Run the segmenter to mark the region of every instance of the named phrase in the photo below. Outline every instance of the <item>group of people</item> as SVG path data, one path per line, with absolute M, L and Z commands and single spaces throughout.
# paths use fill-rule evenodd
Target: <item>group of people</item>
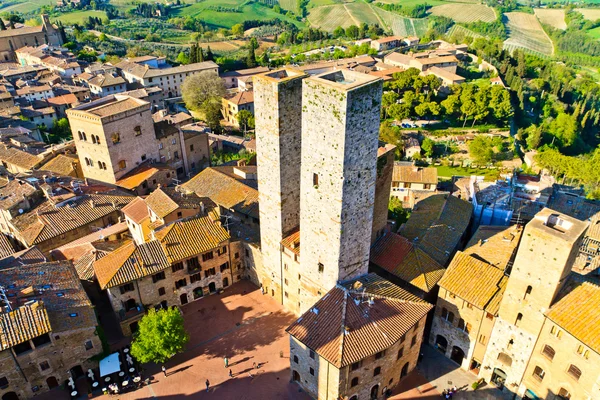
M 453 388 L 448 389 L 444 389 L 444 390 L 442 393 L 442 397 L 446 399 L 452 399 L 453 395 L 457 392 L 457 390 L 456 386 L 451 387 Z

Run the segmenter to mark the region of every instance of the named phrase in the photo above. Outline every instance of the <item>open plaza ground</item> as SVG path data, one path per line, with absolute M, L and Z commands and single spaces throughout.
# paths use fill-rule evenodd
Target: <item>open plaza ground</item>
M 163 375 L 160 365 L 144 365 L 143 377 L 151 379 L 149 384 L 135 391 L 115 396 L 99 396 L 125 400 L 158 398 L 164 400 L 187 399 L 206 399 L 235 400 L 274 399 L 307 400 L 311 398 L 290 380 L 289 357 L 289 339 L 284 330 L 295 320 L 295 316 L 283 310 L 281 306 L 268 295 L 262 295 L 260 290 L 248 281 L 241 281 L 222 292 L 182 306 L 186 328 L 191 337 L 185 352 L 177 355 L 166 364 L 167 376 Z M 390 399 L 396 400 L 413 399 L 440 399 L 442 389 L 455 385 L 462 389 L 453 399 L 502 399 L 498 390 L 488 386 L 474 392 L 469 387 L 476 379 L 474 375 L 458 369 L 457 365 L 429 346 L 422 348 L 423 360 L 418 368 L 401 382 Z M 54 400 L 69 399 L 68 393 L 63 389 L 58 388 L 38 397 L 43 400 Z M 85 386 L 85 378 L 77 383 L 82 390 Z M 229 358 L 229 367 L 225 368 L 224 357 Z M 114 345 L 116 349 L 124 344 L 120 341 Z M 210 385 L 207 392 L 205 383 L 208 378 Z M 228 377 L 230 368 L 234 377 Z

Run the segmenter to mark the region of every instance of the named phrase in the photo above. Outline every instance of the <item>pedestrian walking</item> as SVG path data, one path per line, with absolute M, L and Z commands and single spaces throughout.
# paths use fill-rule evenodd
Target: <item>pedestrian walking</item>
M 232 370 L 230 368 L 229 373 L 229 377 L 232 378 L 233 376 Z
M 226 368 L 228 368 L 229 364 L 229 360 L 225 355 L 224 360 L 225 369 Z
M 164 365 L 163 364 L 162 368 L 161 368 L 163 373 L 166 378 L 167 376 L 166 369 Z
M 206 381 L 206 389 L 207 393 L 209 391 L 210 383 L 208 379 Z

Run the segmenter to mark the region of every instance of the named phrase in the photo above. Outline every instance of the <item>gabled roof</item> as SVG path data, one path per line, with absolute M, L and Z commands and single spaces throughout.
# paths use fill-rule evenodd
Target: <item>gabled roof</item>
M 56 173 L 56 174 L 64 176 L 71 176 L 77 172 L 77 165 L 79 164 L 79 160 L 76 155 L 70 155 L 58 154 L 53 158 L 45 164 L 38 168 L 41 170 L 44 170 Z
M 127 243 L 93 263 L 93 267 L 101 289 L 110 288 L 157 273 L 171 266 L 166 257 L 160 244 L 157 240 L 154 240 L 137 246 L 133 241 L 128 241 Z
M 384 279 L 374 274 L 369 274 L 357 279 L 339 284 L 332 289 L 309 310 L 286 329 L 288 333 L 339 369 L 390 347 L 397 342 L 418 322 L 422 320 L 433 306 Z
M 32 169 L 41 163 L 42 159 L 28 153 L 11 147 L 7 147 L 3 145 L 0 145 L 0 160 L 5 162 L 8 164 L 12 164 L 24 169 Z M 55 112 L 53 108 L 51 112 Z
M 508 279 L 503 270 L 485 262 L 477 259 L 460 251 L 458 251 L 452 260 L 442 279 L 438 282 L 439 286 L 447 290 L 455 295 L 479 308 L 487 311 L 495 315 L 497 314 L 499 307 Z
M 15 253 L 16 251 L 15 247 L 9 239 L 4 233 L 0 233 L 0 258 L 4 258 L 9 256 Z
M 300 255 L 300 232 L 299 228 L 296 228 L 281 241 L 281 245 L 287 248 L 291 251 L 297 255 Z
M 392 181 L 429 184 L 437 185 L 438 179 L 437 172 L 437 168 L 430 167 L 406 166 L 394 164 Z
M 0 259 L 0 269 L 17 267 L 28 264 L 35 264 L 45 262 L 47 261 L 46 257 L 43 254 L 38 247 L 34 246 L 29 248 L 12 254 L 4 258 Z
M 198 197 L 195 193 L 186 193 L 172 188 L 164 187 L 166 188 L 159 187 L 150 194 L 145 200 L 145 202 L 150 210 L 152 210 L 159 218 L 163 218 L 178 209 L 196 209 L 200 210 L 202 206 L 202 198 Z
M 516 225 L 508 227 L 504 226 L 489 226 L 481 225 L 469 241 L 464 251 L 467 254 L 493 265 L 504 271 L 508 265 L 513 259 L 520 241 L 523 230 L 522 227 Z
M 254 102 L 254 96 L 253 91 L 239 91 L 241 92 L 237 92 L 235 95 L 226 98 L 227 101 L 237 105 L 249 104 Z
M 546 313 L 547 317 L 570 334 L 595 351 L 600 354 L 600 279 L 589 276 L 583 277 L 572 273 L 569 280 L 560 293 L 558 299 Z
M 208 197 L 217 204 L 225 208 L 234 210 L 241 213 L 255 218 L 259 218 L 258 203 L 258 190 L 247 185 L 232 177 L 227 174 L 219 170 L 226 167 L 210 167 L 205 169 L 190 180 L 181 186 L 185 189 L 196 194 L 201 197 Z
M 176 262 L 193 256 L 198 255 L 219 247 L 222 243 L 230 239 L 229 233 L 218 223 L 214 222 L 208 216 L 179 221 L 167 226 L 156 232 L 156 237 L 160 242 L 165 250 L 166 256 L 170 263 Z
M 156 164 L 150 164 L 145 162 L 130 171 L 121 177 L 115 184 L 126 189 L 131 190 L 135 189 L 141 185 L 145 181 L 147 181 L 153 177 L 158 173 L 162 171 L 172 171 L 172 169 L 168 167 Z
M 446 270 L 442 266 L 416 245 L 414 245 L 407 239 L 397 234 L 391 232 L 387 233 L 376 242 L 371 250 L 370 261 L 374 264 L 427 293 L 434 289 L 436 285 L 443 275 Z
M 14 218 L 14 225 L 18 230 L 21 237 L 29 246 L 46 241 L 96 221 L 120 209 L 132 200 L 134 196 L 127 196 L 120 193 L 116 194 L 108 193 L 102 194 L 89 194 L 75 197 L 55 207 L 50 201 L 46 201 L 35 209 Z
M 48 314 L 43 304 L 39 301 L 35 301 L 31 304 L 25 305 L 6 313 L 0 313 L 0 350 L 5 350 L 46 333 L 50 332 L 51 328 Z
M 399 232 L 403 236 L 416 243 L 435 260 L 442 265 L 446 265 L 450 257 L 457 247 L 469 224 L 472 213 L 472 204 L 447 194 L 438 194 L 426 198 L 418 202 L 415 206 L 408 221 L 402 226 Z
M 109 73 L 107 74 L 99 74 L 94 77 L 88 81 L 89 84 L 100 87 L 108 87 L 127 83 L 121 76 L 114 76 Z
M 121 210 L 125 216 L 131 219 L 137 224 L 141 223 L 150 216 L 148 211 L 148 207 L 145 201 L 141 197 L 137 197 L 127 205 Z

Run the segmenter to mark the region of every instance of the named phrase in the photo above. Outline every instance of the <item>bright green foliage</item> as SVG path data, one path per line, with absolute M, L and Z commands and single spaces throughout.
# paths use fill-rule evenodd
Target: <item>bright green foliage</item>
M 407 221 L 410 216 L 410 210 L 404 209 L 402 203 L 400 199 L 396 197 L 392 197 L 388 205 L 388 217 L 396 221 L 398 228 L 402 224 Z
M 50 143 L 59 143 L 63 141 L 72 139 L 72 135 L 69 123 L 67 118 L 62 118 L 58 120 L 56 119 L 53 120 L 53 128 L 49 131 L 48 139 Z
M 223 82 L 214 71 L 204 71 L 200 73 L 192 75 L 185 80 L 182 86 L 182 96 L 187 108 L 191 110 L 204 113 L 206 121 L 211 128 L 216 132 L 220 132 L 221 106 L 222 98 L 225 94 L 225 88 Z
M 423 151 L 425 156 L 427 157 L 431 157 L 434 153 L 435 142 L 429 138 L 425 138 L 422 143 L 421 146 L 422 151 Z
M 134 338 L 131 348 L 131 352 L 134 357 L 142 363 L 154 362 L 155 363 L 163 363 L 176 354 L 182 352 L 185 346 L 189 340 L 189 336 L 184 327 L 184 321 L 182 316 L 180 310 L 174 307 L 169 309 L 163 309 L 156 311 L 152 309 L 143 317 L 139 323 L 139 329 Z
M 250 128 L 250 129 L 254 128 L 254 117 L 252 113 L 250 111 L 246 110 L 240 110 L 237 115 L 237 119 L 238 123 L 243 130 L 245 131 Z

